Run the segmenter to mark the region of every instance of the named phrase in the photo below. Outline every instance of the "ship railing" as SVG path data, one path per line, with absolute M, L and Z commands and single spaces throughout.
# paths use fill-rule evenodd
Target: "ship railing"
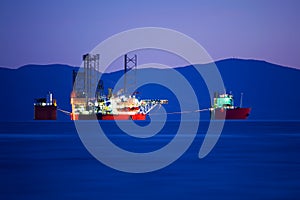
M 167 104 L 168 102 L 168 100 L 151 99 L 150 99 L 146 99 L 141 101 L 140 112 L 144 114 L 147 114 L 157 106 L 163 104 Z

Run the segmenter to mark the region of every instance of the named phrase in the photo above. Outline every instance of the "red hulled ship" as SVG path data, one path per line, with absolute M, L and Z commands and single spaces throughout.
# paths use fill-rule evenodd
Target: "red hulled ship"
M 53 93 L 49 92 L 46 98 L 39 98 L 35 99 L 34 106 L 34 120 L 56 120 L 57 118 L 57 109 L 56 100 L 52 98 L 52 94 Z
M 239 119 L 247 119 L 250 114 L 251 110 L 251 108 L 243 108 L 242 105 L 242 93 L 241 96 L 241 100 L 240 107 L 238 107 L 234 106 L 234 99 L 232 94 L 224 94 L 218 95 L 220 94 L 215 93 L 214 101 L 214 105 L 212 106 L 210 110 L 212 119 L 226 119 L 230 120 Z

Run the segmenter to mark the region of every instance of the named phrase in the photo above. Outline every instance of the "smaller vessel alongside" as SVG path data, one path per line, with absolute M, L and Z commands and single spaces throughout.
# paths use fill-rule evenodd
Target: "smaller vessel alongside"
M 39 98 L 35 99 L 34 104 L 34 120 L 56 120 L 57 118 L 57 108 L 56 99 L 53 99 L 53 94 L 50 92 L 49 91 L 46 98 Z
M 251 110 L 251 108 L 246 108 L 242 107 L 242 95 L 244 94 L 241 94 L 241 102 L 239 107 L 235 106 L 234 103 L 234 98 L 232 94 L 226 94 L 228 93 L 221 94 L 215 93 L 212 107 L 210 108 L 211 118 L 212 119 L 230 119 L 228 120 L 235 119 L 247 119 L 250 114 Z

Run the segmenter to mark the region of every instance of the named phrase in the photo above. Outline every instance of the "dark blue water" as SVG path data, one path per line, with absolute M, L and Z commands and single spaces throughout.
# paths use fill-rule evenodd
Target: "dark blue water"
M 209 155 L 203 159 L 198 159 L 198 154 L 208 123 L 202 123 L 196 138 L 186 153 L 179 159 L 167 167 L 158 171 L 142 174 L 133 174 L 116 171 L 104 165 L 91 156 L 81 142 L 72 122 L 34 122 L 0 123 L 0 199 L 122 199 L 126 200 L 145 199 L 300 199 L 300 121 L 283 122 L 279 121 L 274 122 L 264 121 L 228 121 L 225 126 L 219 141 Z M 109 137 L 117 144 L 129 149 L 134 145 L 138 151 L 152 150 L 148 147 L 158 148 L 167 143 L 175 136 L 170 133 L 178 127 L 178 122 L 170 122 L 167 128 L 153 139 L 137 141 L 120 133 L 112 122 L 104 122 L 103 126 L 110 130 Z

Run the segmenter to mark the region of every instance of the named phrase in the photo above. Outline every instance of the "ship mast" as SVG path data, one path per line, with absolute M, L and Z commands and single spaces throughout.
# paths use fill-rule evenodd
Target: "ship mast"
M 242 103 L 243 97 L 243 93 L 241 93 L 240 104 L 240 108 L 242 108 Z
M 137 56 L 136 53 L 133 57 L 129 57 L 126 53 L 124 56 L 124 94 L 128 94 L 127 93 L 128 88 L 133 87 L 134 87 L 135 90 L 136 82 L 137 60 Z M 131 77 L 130 74 L 131 73 L 127 74 L 130 70 L 134 70 L 133 75 L 135 77 Z

